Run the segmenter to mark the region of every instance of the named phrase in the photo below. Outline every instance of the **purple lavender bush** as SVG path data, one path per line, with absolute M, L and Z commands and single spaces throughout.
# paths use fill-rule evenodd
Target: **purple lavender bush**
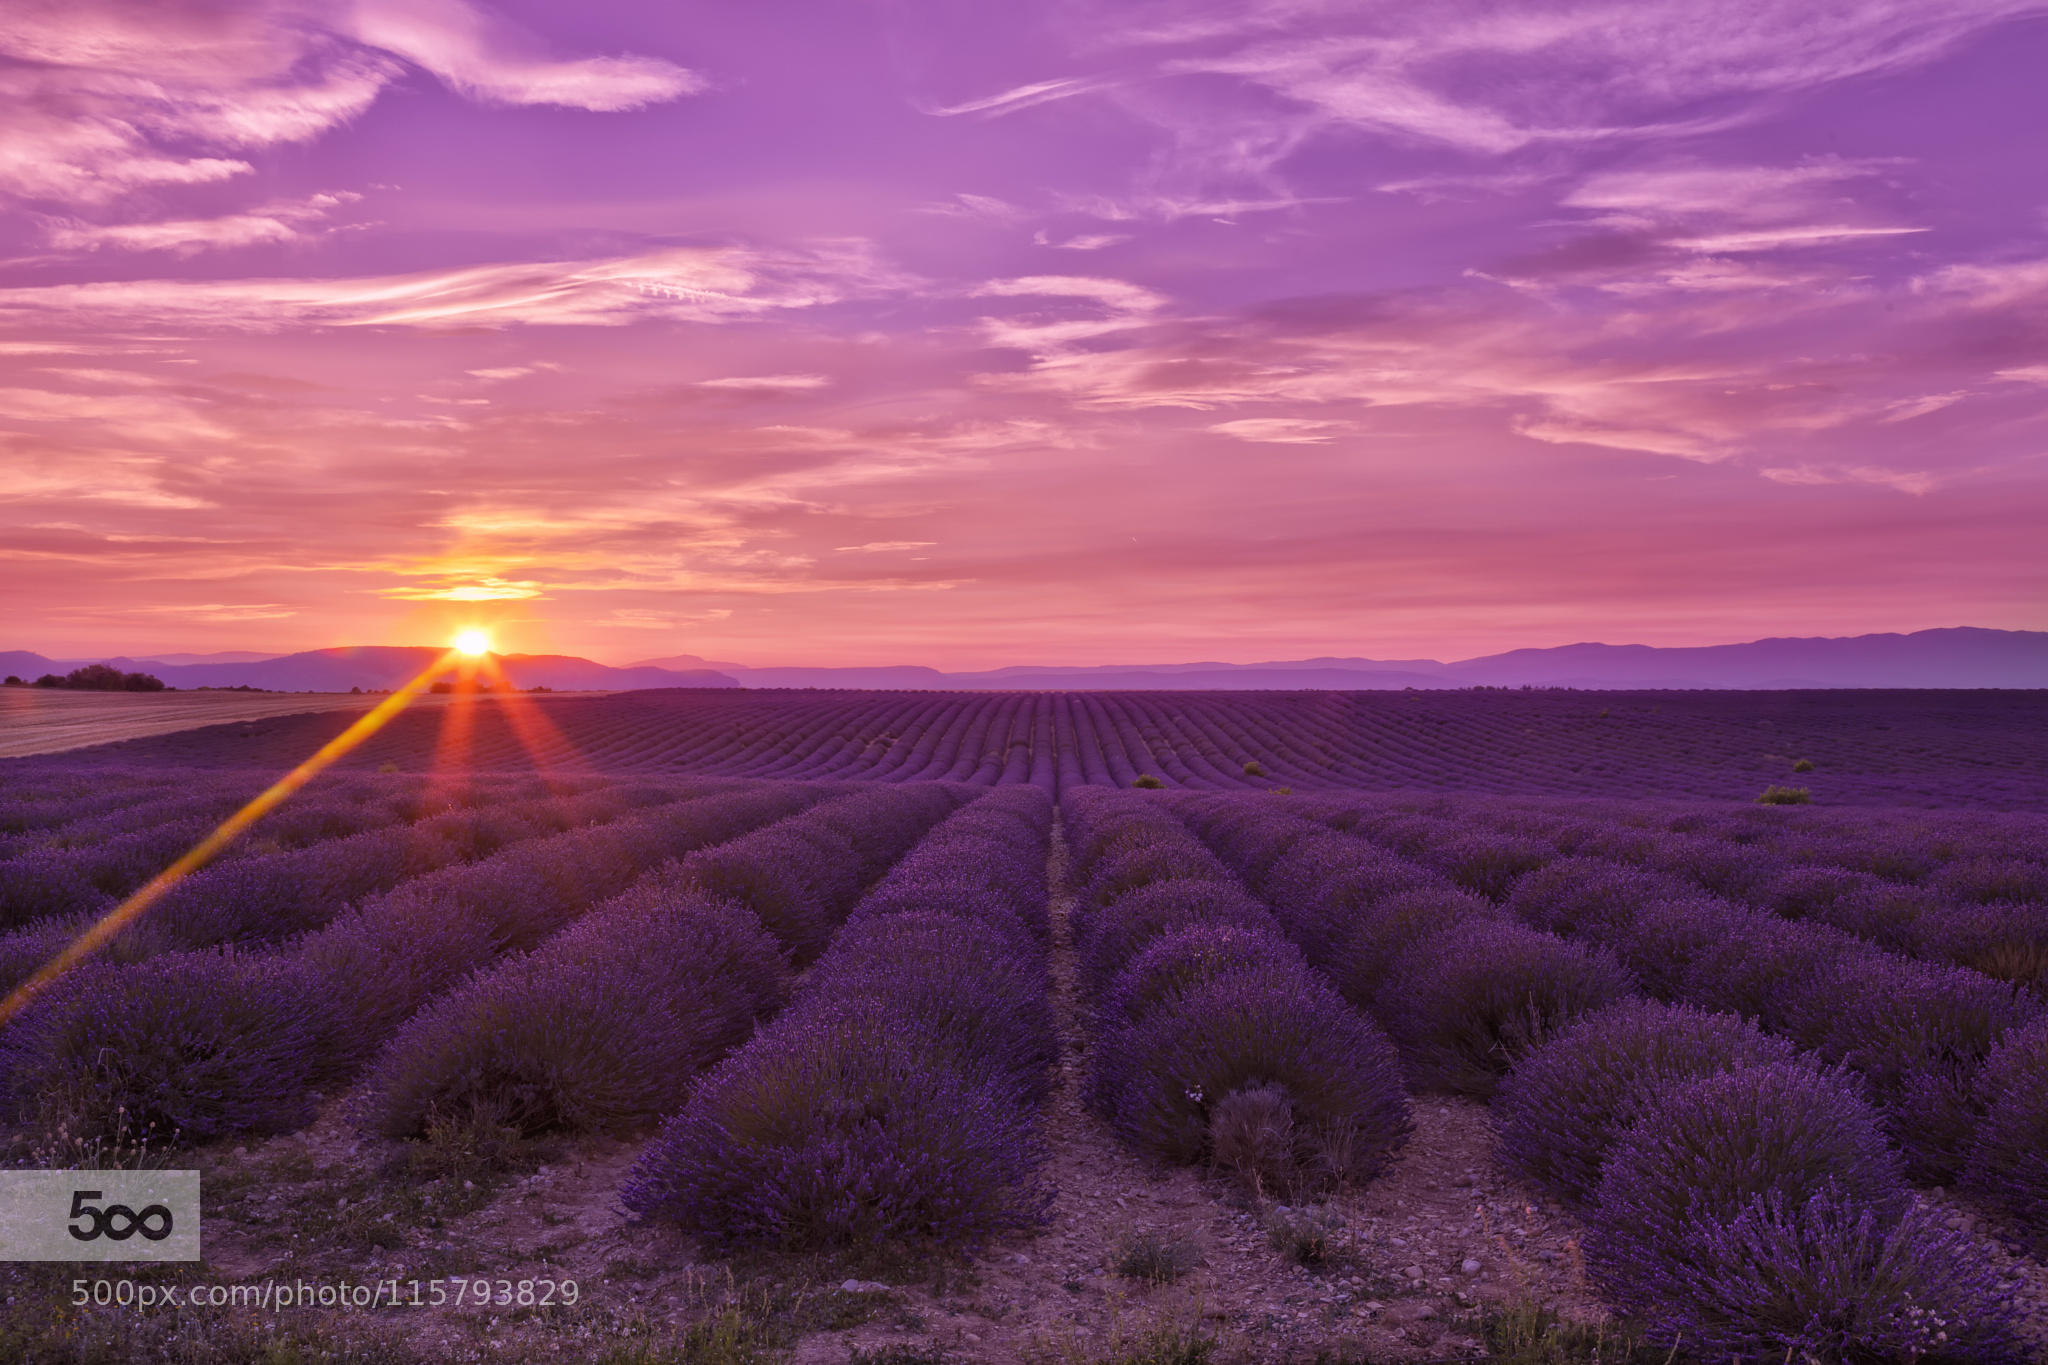
M 1444 882 L 1387 894 L 1367 908 L 1353 912 L 1346 924 L 1335 926 L 1316 937 L 1323 955 L 1317 963 L 1348 1001 L 1378 1017 L 1395 1009 L 1394 998 L 1408 988 L 1397 972 L 1405 956 L 1418 941 L 1453 924 L 1482 920 L 1501 921 L 1504 913 L 1495 904 Z
M 1661 1088 L 1678 1080 L 1766 1063 L 1793 1061 L 1797 1053 L 1789 1042 L 1762 1034 L 1750 1020 L 1632 997 L 1590 1013 L 1523 1057 L 1502 1082 L 1490 1110 L 1501 1161 L 1511 1172 L 1562 1201 L 1581 1206 L 1593 1200 L 1609 1150 Z
M 1804 1332 L 1819 1346 L 1850 1340 L 1848 1359 L 1876 1358 L 1912 1320 L 1912 1308 L 1951 1313 L 1960 1305 L 1948 1295 L 1974 1281 L 1918 1234 L 1898 1234 L 1912 1203 L 1899 1157 L 1887 1146 L 1877 1116 L 1843 1077 L 1794 1063 L 1769 1063 L 1668 1084 L 1642 1105 L 1637 1120 L 1614 1144 L 1589 1218 L 1588 1263 L 1596 1282 L 1616 1309 L 1649 1323 L 1655 1334 L 1738 1358 L 1771 1357 Z M 1764 1281 L 1782 1286 L 1772 1294 L 1746 1292 Z
M 2041 1013 L 2039 1003 L 1988 977 L 1956 967 L 1874 954 L 1840 959 L 1816 981 L 1812 993 L 1787 1023 L 1787 1031 L 1831 1060 L 1839 1060 L 1862 1079 L 1904 1151 L 1913 1177 L 1932 1183 L 1948 1182 L 1962 1169 L 1979 1115 L 1976 1076 L 1993 1048 L 2007 1032 Z
M 621 1188 L 624 1207 L 641 1217 L 670 1221 L 721 1244 L 747 1243 L 796 1250 L 903 1244 L 972 1245 L 997 1234 L 1039 1225 L 1047 1207 L 1028 1115 L 1012 1095 L 976 1082 L 941 1060 L 945 1045 L 906 1027 L 902 1014 L 874 1003 L 788 1014 L 706 1076 L 682 1111 L 663 1128 Z
M 1968 903 L 1949 906 L 1938 914 L 1930 914 L 1919 926 L 1917 955 L 1944 961 L 2020 986 L 2037 996 L 2048 994 L 2048 902 Z
M 198 1143 L 233 1133 L 280 1131 L 305 1121 L 314 1040 L 307 1024 L 305 976 L 291 961 L 232 952 L 170 953 L 130 967 L 91 961 L 30 1005 L 0 1036 L 0 1082 L 8 1115 L 28 1128 L 48 1132 L 60 1125 L 74 1138 L 103 1138 L 148 1131 L 156 1142 Z
M 1382 992 L 1383 1022 L 1399 1047 L 1411 1078 L 1417 1086 L 1482 1097 L 1490 1096 L 1501 1078 L 1521 1056 L 1585 1013 L 1634 993 L 1636 981 L 1612 954 L 1519 925 L 1487 919 L 1467 919 L 1416 940 L 1392 969 L 1402 989 Z
M 1170 877 L 1139 887 L 1087 915 L 1077 917 L 1075 938 L 1083 977 L 1098 992 L 1146 944 L 1163 932 L 1195 924 L 1227 924 L 1279 936 L 1279 925 L 1268 910 L 1233 881 Z
M 1532 927 L 1564 935 L 1591 933 L 1604 939 L 1628 927 L 1642 905 L 1684 896 L 1687 889 L 1669 875 L 1600 858 L 1571 856 L 1532 871 L 1517 882 L 1507 900 L 1509 911 Z
M 1691 1221 L 1657 1264 L 1633 1280 L 1629 1302 L 1655 1339 L 1671 1340 L 1703 1360 L 1879 1362 L 1922 1361 L 2002 1363 L 2024 1358 L 1994 1273 L 1965 1235 L 1947 1230 L 1930 1211 L 1916 1207 L 1894 1220 L 1852 1192 L 1829 1187 L 1800 1199 L 1775 1189 L 1753 1198 L 1731 1217 Z
M 1296 947 L 1269 932 L 1228 923 L 1192 923 L 1160 933 L 1129 958 L 1102 993 L 1096 1019 L 1101 1028 L 1134 1023 L 1193 988 L 1234 970 L 1271 968 L 1305 974 L 1309 968 Z
M 1270 1110 L 1268 1126 L 1282 1131 L 1287 1146 L 1285 1167 L 1304 1185 L 1364 1184 L 1379 1172 L 1410 1132 L 1409 1104 L 1396 1053 L 1384 1035 L 1314 976 L 1271 968 L 1232 972 L 1190 990 L 1130 1025 L 1099 1038 L 1100 1091 L 1110 1096 L 1111 1124 L 1127 1143 L 1173 1162 L 1230 1164 L 1230 1152 L 1221 1150 L 1212 1124 L 1221 1106 L 1239 1093 L 1258 1092 Z
M 1791 920 L 1809 919 L 1863 937 L 1889 948 L 1908 950 L 1919 941 L 1921 922 L 1935 911 L 1937 904 L 1925 891 L 1883 880 L 1865 872 L 1829 866 L 1799 866 L 1781 872 L 1759 890 L 1756 902 Z
M 2040 1020 L 2005 1035 L 1976 1078 L 1977 1099 L 1984 1112 L 1972 1136 L 1965 1173 L 1966 1188 L 2007 1218 L 2009 1228 L 2037 1256 L 2048 1256 L 2048 1020 Z
M 1681 965 L 1674 957 L 1670 964 L 1678 968 L 1674 995 L 1701 1008 L 1759 1018 L 1767 1028 L 1783 1029 L 1821 1003 L 1825 982 L 1841 963 L 1883 957 L 1875 948 L 1822 925 L 1781 920 L 1767 913 L 1722 902 L 1712 911 L 1696 902 L 1704 935 Z M 1817 1046 L 1819 1040 L 1794 1030 L 1803 1046 Z
M 1169 880 L 1202 880 L 1236 887 L 1236 880 L 1208 850 L 1182 828 L 1177 838 L 1139 846 L 1113 848 L 1094 863 L 1077 901 L 1085 911 L 1097 910 L 1151 883 Z
M 1467 831 L 1434 843 L 1419 855 L 1418 859 L 1462 888 L 1495 902 L 1504 901 L 1520 879 L 1557 858 L 1557 849 L 1544 841 L 1489 832 Z
M 1901 1161 L 1887 1143 L 1877 1114 L 1865 1101 L 1850 1078 L 1796 1062 L 1767 1063 L 1665 1083 L 1640 1103 L 1637 1120 L 1612 1144 L 1590 1220 L 1589 1263 L 1623 1289 L 1635 1283 L 1632 1276 L 1682 1252 L 1686 1229 L 1700 1221 L 1728 1224 L 1756 1198 L 1774 1191 L 1796 1204 L 1827 1190 L 1849 1190 L 1888 1220 L 1897 1220 L 1911 1203 Z
M 936 913 L 907 912 L 848 925 L 802 985 L 796 1007 L 810 1011 L 866 1005 L 904 1020 L 905 1029 L 931 1041 L 959 1071 L 1016 1096 L 1018 1103 L 1035 1107 L 1047 1097 L 1057 1046 L 1042 955 L 1021 950 L 1019 941 L 986 924 Z
M 696 1075 L 752 1034 L 757 1020 L 780 1006 L 787 986 L 780 949 L 751 913 L 730 904 L 628 895 L 570 928 L 540 951 L 473 978 L 411 1020 L 392 1040 L 370 1074 L 360 1115 L 364 1125 L 390 1138 L 420 1137 L 435 1119 L 480 1118 L 527 1133 L 627 1130 L 678 1109 Z
M 836 906 L 850 904 L 859 891 L 858 866 L 849 849 L 841 849 L 836 856 L 813 841 L 781 829 L 771 829 L 692 854 L 682 861 L 676 880 L 677 888 L 731 901 L 752 911 L 786 948 L 797 965 L 806 965 L 822 951 L 837 920 Z
M 1957 859 L 1946 864 L 1928 878 L 1929 888 L 1953 901 L 1982 903 L 2013 902 L 2048 902 L 2048 861 L 2011 857 L 1976 856 Z

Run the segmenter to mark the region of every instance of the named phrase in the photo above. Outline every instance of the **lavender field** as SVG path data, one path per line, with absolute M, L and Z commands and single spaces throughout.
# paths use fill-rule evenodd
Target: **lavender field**
M 649 693 L 453 705 L 400 716 L 0 1024 L 0 1113 L 14 1164 L 200 1168 L 208 1191 L 203 1265 L 135 1269 L 143 1282 L 575 1283 L 574 1299 L 174 1314 L 67 1304 L 58 1276 L 10 1269 L 0 1357 L 25 1360 L 1035 1361 L 2029 1361 L 2048 1348 L 2048 710 L 2040 693 L 1587 693 Z M 250 720 L 0 764 L 0 988 L 11 991 L 350 718 L 316 714 Z

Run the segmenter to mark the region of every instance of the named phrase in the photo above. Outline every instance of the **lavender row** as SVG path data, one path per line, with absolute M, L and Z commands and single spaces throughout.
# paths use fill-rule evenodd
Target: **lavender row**
M 498 705 L 410 712 L 396 719 L 347 760 L 355 770 L 430 768 L 456 723 L 468 725 L 461 757 L 473 771 L 524 770 L 575 761 L 605 770 L 841 780 L 1028 782 L 1053 790 L 1152 779 L 1171 787 L 1414 790 L 1592 796 L 1618 792 L 1745 801 L 1784 780 L 1809 787 L 1817 803 L 2037 808 L 2048 793 L 2048 752 L 2036 702 L 2021 694 L 1588 694 L 1565 692 L 886 693 L 697 690 L 538 701 L 557 734 L 539 743 Z M 311 715 L 163 736 L 66 756 L 73 768 L 150 762 L 177 767 L 289 767 L 338 731 L 347 716 Z M 32 769 L 0 764 L 0 780 L 52 772 L 49 762 Z M 1795 776 L 1795 756 L 1813 765 Z
M 867 895 L 799 988 L 793 1006 L 708 1076 L 649 1148 L 624 1184 L 628 1209 L 724 1241 L 804 1248 L 971 1242 L 1039 1221 L 1045 1205 L 1032 1126 L 1056 1052 L 1045 965 L 1045 854 L 1052 807 L 1041 790 L 1027 786 L 986 794 L 943 821 Z
M 200 784 L 215 789 L 158 811 L 165 818 L 138 829 L 125 828 L 132 815 L 126 811 L 64 826 L 64 838 L 45 841 L 0 864 L 0 928 L 14 928 L 46 917 L 97 913 L 129 894 L 205 837 L 252 794 L 240 784 L 215 781 Z M 267 814 L 222 855 L 229 862 L 268 851 L 297 849 L 419 819 L 430 807 L 413 794 L 368 791 L 352 782 L 338 790 L 316 789 Z M 585 779 L 574 788 L 555 790 L 565 797 L 600 785 L 601 779 Z M 515 786 L 538 795 L 549 789 L 530 779 Z M 459 810 L 455 802 L 432 803 Z
M 533 951 L 480 972 L 415 1015 L 395 1034 L 372 1068 L 359 1109 L 365 1125 L 391 1138 L 419 1137 L 433 1118 L 479 1119 L 525 1132 L 631 1130 L 677 1108 L 697 1074 L 751 1034 L 757 1020 L 781 1007 L 792 962 L 808 935 L 779 939 L 773 928 L 837 922 L 850 910 L 847 870 L 864 880 L 901 854 L 960 799 L 956 789 L 922 786 L 862 791 L 823 802 L 750 834 L 657 867 Z M 773 868 L 774 878 L 739 887 L 714 872 L 738 858 Z M 799 921 L 788 907 L 800 898 L 809 908 Z
M 183 879 L 101 951 L 113 961 L 132 962 L 167 951 L 230 944 L 258 945 L 286 940 L 325 924 L 348 905 L 436 869 L 481 859 L 519 842 L 614 818 L 639 807 L 732 787 L 728 781 L 609 784 L 579 796 L 542 796 L 477 808 L 457 808 L 410 825 L 394 824 L 290 851 L 222 859 Z M 11 990 L 83 932 L 106 908 L 103 903 L 81 912 L 48 917 L 0 936 L 0 990 Z
M 1382 818 L 1361 819 L 1357 826 L 1503 896 L 1502 908 L 1525 924 L 1609 948 L 1655 996 L 1742 1015 L 1853 1073 L 1903 1151 L 1909 1175 L 1931 1184 L 1958 1181 L 2007 1214 L 2011 1229 L 2039 1241 L 2048 1197 L 2048 1097 L 2018 1081 L 2048 1072 L 2048 1042 L 2040 999 L 1982 971 L 1905 958 L 1826 924 L 1798 921 L 1673 884 L 1664 874 L 1592 858 L 1531 859 L 1513 838 L 1381 809 Z
M 405 1020 L 441 992 L 508 953 L 530 949 L 664 861 L 735 838 L 837 794 L 830 788 L 799 784 L 762 784 L 741 791 L 680 802 L 607 825 L 520 843 L 478 863 L 441 869 L 356 907 L 284 952 L 192 951 L 166 953 L 132 965 L 92 961 L 36 1001 L 0 1035 L 0 1092 L 12 1120 L 38 1129 L 66 1122 L 73 1134 L 105 1133 L 124 1119 L 194 1142 L 236 1132 L 287 1130 L 311 1116 L 316 1087 L 352 1077 Z
M 1958 1240 L 1908 1212 L 1904 1166 L 1858 1086 L 1732 1013 L 1704 1013 L 1620 995 L 1596 1010 L 1559 1008 L 1555 963 L 1532 972 L 1530 958 L 1502 950 L 1500 908 L 1383 849 L 1316 828 L 1316 822 L 1244 801 L 1205 801 L 1181 806 L 1225 856 L 1252 874 L 1360 995 L 1396 1020 L 1423 1018 L 1463 999 L 1466 1059 L 1513 1058 L 1494 1107 L 1506 1164 L 1588 1216 L 1590 1263 L 1609 1301 L 1649 1323 L 1658 1335 L 1732 1358 L 1831 1357 L 1955 1348 L 1959 1358 L 1996 1359 L 2011 1343 L 1987 1290 L 1991 1281 Z M 1394 1023 L 1413 1064 L 1442 1061 L 1442 1054 L 1417 1049 L 1413 1024 Z M 1486 998 L 1523 1001 L 1528 1012 L 1486 1010 Z
M 1510 1170 L 1582 1214 L 1588 1269 L 1608 1302 L 1648 1328 L 1653 1340 L 1713 1360 L 1940 1360 L 1994 1362 L 2019 1358 L 2020 1350 L 1990 1267 L 1977 1249 L 1913 1200 L 1899 1155 L 1885 1140 L 1881 1119 L 1848 1078 L 1737 1016 L 1634 1000 L 1591 1014 L 1525 1058 L 1503 1085 L 1492 1112 L 1501 1156 Z
M 1501 895 L 1501 908 L 1525 925 L 1609 950 L 1653 996 L 1744 1016 L 1853 1073 L 1904 1153 L 1908 1174 L 1929 1184 L 1962 1180 L 2019 1218 L 2048 1204 L 2048 1175 L 2041 1162 L 2021 1157 L 2023 1134 L 2048 1142 L 2048 1106 L 2033 1095 L 2015 1095 L 2007 1078 L 2039 1067 L 2045 1054 L 2038 1032 L 2021 1028 L 2045 1015 L 2038 998 L 1979 972 L 1900 956 L 1824 924 L 1786 920 L 1771 912 L 1674 886 L 1661 874 L 1601 859 L 1566 857 L 1528 867 L 1514 837 L 1393 813 L 1357 826 Z M 1995 1050 L 2002 1057 L 1998 1069 L 1986 1067 Z
M 1380 1030 L 1350 1006 L 1309 965 L 1280 924 L 1170 810 L 1144 795 L 1083 787 L 1063 799 L 1076 897 L 1072 921 L 1083 987 L 1091 1003 L 1092 1047 L 1083 1100 L 1130 1145 L 1172 1161 L 1209 1163 L 1232 1171 L 1263 1189 L 1302 1194 L 1368 1181 L 1382 1169 L 1410 1132 L 1409 1106 L 1394 1047 Z
M 7 785 L 0 792 L 0 835 L 8 838 L 41 832 L 77 820 L 105 814 L 164 797 L 190 783 L 190 776 L 173 770 L 84 768 L 46 761 L 6 764 Z
M 1524 924 L 1610 949 L 1654 995 L 1744 1015 L 1856 1071 L 1870 1090 L 1917 1177 L 1933 1182 L 1951 1180 L 1962 1169 L 1980 1107 L 1974 1075 L 2002 1035 L 2043 1012 L 2038 999 L 1977 971 L 1906 958 L 1827 925 L 1785 919 L 1769 911 L 1677 884 L 1662 872 L 1590 857 L 1559 857 L 1539 841 L 1434 817 L 1394 812 L 1363 815 L 1354 827 L 1379 844 L 1413 857 L 1486 894 Z
M 1368 829 L 1378 840 L 1408 851 L 1467 885 L 1497 898 L 1514 878 L 1569 854 L 1626 862 L 1667 879 L 1672 896 L 1698 889 L 1792 918 L 1827 924 L 1908 956 L 1952 963 L 2039 991 L 2048 985 L 2048 865 L 2022 853 L 2048 857 L 2048 827 L 2037 819 L 1988 816 L 1974 852 L 1964 833 L 1972 822 L 1949 825 L 1915 819 L 1829 820 L 1820 839 L 1809 838 L 1815 827 L 1792 819 L 1773 832 L 1770 810 L 1761 825 L 1712 820 L 1749 836 L 1748 841 L 1701 832 L 1709 812 L 1662 816 L 1676 830 L 1645 827 L 1646 815 L 1598 820 L 1468 802 L 1457 815 L 1425 813 L 1386 802 L 1333 807 L 1326 818 L 1339 827 Z
M 241 774 L 214 774 L 165 781 L 163 787 L 141 800 L 125 801 L 110 809 L 97 809 L 16 833 L 0 835 L 0 865 L 22 853 L 37 849 L 85 846 L 173 821 L 202 817 L 218 821 L 233 813 L 269 784 L 263 777 Z M 417 819 L 428 812 L 427 780 L 419 776 L 388 774 L 327 774 L 265 820 L 260 837 L 286 844 L 307 842 L 321 836 L 320 826 L 343 812 L 366 821 Z M 446 807 L 460 799 L 437 795 L 432 805 Z
M 1636 979 L 1612 954 L 1516 922 L 1496 905 L 1429 868 L 1332 829 L 1311 815 L 1270 799 L 1190 797 L 1174 799 L 1171 809 L 1200 835 L 1214 855 L 1261 898 L 1286 935 L 1351 1004 L 1378 1021 L 1397 1044 L 1412 1085 L 1487 1098 L 1516 1059 L 1581 1014 L 1635 993 Z

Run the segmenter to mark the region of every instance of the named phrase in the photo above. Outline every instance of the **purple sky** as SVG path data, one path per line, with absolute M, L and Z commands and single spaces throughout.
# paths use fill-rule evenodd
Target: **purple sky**
M 0 645 L 63 654 L 431 642 L 483 622 L 504 646 L 624 660 L 686 652 L 758 663 L 1012 663 L 1463 655 L 1582 639 L 1680 643 L 1952 625 L 2048 627 L 2048 158 L 2048 5 L 1989 0 L 1620 0 L 1608 4 L 1078 0 L 750 0 L 744 4 L 426 0 L 9 0 L 0 19 Z

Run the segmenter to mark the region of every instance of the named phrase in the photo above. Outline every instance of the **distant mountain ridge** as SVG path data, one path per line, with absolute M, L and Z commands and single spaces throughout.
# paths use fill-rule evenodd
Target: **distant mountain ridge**
M 911 690 L 1384 690 L 1486 686 L 1554 686 L 1593 689 L 1999 688 L 2048 689 L 2048 632 L 1955 627 L 1900 634 L 1770 638 L 1739 644 L 1681 647 L 1587 643 L 1524 649 L 1453 662 L 1335 657 L 1239 664 L 1217 662 L 1084 666 L 1029 665 L 951 673 L 919 665 L 852 667 L 751 666 L 684 655 L 644 660 L 621 668 L 567 655 L 504 655 L 499 661 L 517 685 L 583 690 L 622 690 L 669 687 L 821 688 Z M 95 661 L 152 673 L 174 687 L 253 685 L 287 691 L 340 691 L 401 686 L 440 653 L 432 647 L 358 647 L 258 658 L 177 655 L 158 659 L 54 660 L 28 652 L 0 652 L 0 672 L 29 678 Z
M 944 673 L 914 666 L 874 668 L 756 668 L 686 655 L 640 661 L 643 666 L 717 668 L 749 687 L 865 687 L 1050 690 L 1194 690 L 1199 689 L 1360 690 L 1530 685 L 1603 689 L 2048 688 L 2048 632 L 1955 627 L 1851 637 L 1781 637 L 1729 645 L 1674 647 L 1588 643 L 1516 650 L 1454 662 L 1336 657 L 1240 664 L 1213 662 L 1156 665 L 1018 666 L 975 672 Z

